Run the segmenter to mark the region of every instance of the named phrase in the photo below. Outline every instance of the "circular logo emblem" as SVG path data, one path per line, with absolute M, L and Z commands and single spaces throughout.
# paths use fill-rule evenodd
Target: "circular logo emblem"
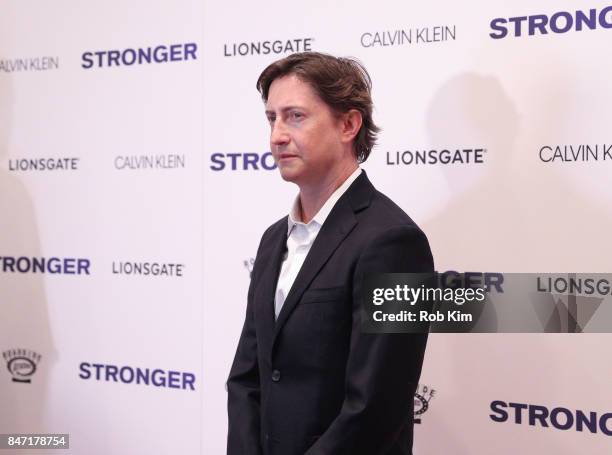
M 30 359 L 26 357 L 17 356 L 19 357 L 14 357 L 8 361 L 7 366 L 8 369 L 15 381 L 22 382 L 30 382 L 29 377 L 33 375 L 36 370 L 36 364 Z

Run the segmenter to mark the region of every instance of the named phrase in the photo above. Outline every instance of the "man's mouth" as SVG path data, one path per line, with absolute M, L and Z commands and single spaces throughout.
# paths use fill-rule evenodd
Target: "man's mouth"
M 289 153 L 280 153 L 279 156 L 279 161 L 282 160 L 286 159 L 295 158 L 297 157 L 297 155 Z

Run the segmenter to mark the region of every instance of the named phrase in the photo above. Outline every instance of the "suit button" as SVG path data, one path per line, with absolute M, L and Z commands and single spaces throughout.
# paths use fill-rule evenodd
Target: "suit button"
M 281 374 L 279 370 L 273 370 L 271 378 L 273 382 L 279 382 L 281 377 Z

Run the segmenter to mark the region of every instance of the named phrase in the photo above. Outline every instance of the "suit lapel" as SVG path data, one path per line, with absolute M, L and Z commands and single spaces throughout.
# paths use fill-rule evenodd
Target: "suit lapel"
M 321 228 L 284 302 L 275 325 L 274 336 L 274 341 L 289 316 L 299 301 L 302 295 L 332 254 L 357 223 L 353 211 L 346 200 L 338 202 Z
M 262 336 L 261 341 L 265 342 L 264 352 L 271 352 L 275 322 L 275 293 L 281 265 L 286 248 L 287 234 L 287 220 L 286 216 L 283 220 L 271 235 L 271 243 L 270 254 L 266 257 L 267 263 L 260 279 L 261 294 L 257 293 L 261 298 L 263 306 L 263 316 L 261 320 L 263 325 Z
M 338 201 L 328 216 L 314 242 L 287 296 L 274 327 L 274 334 L 272 342 L 272 348 L 277 337 L 288 318 L 313 280 L 340 244 L 353 229 L 357 223 L 355 213 L 367 207 L 374 190 L 364 171 Z M 273 288 L 277 286 L 275 280 Z

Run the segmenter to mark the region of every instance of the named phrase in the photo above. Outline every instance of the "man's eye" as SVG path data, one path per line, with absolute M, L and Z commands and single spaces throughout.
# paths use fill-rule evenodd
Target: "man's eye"
M 294 112 L 290 114 L 291 119 L 294 120 L 300 120 L 304 117 L 302 113 L 296 112 Z

